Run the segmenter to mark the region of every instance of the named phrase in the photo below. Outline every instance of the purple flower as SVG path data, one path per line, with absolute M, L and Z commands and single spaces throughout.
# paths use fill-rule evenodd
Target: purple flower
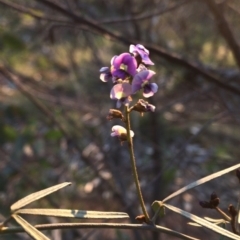
M 106 82 L 108 82 L 111 78 L 112 80 L 112 75 L 110 71 L 109 67 L 103 67 L 99 70 L 101 74 L 100 73 L 100 77 L 101 81 Z
M 118 56 L 113 57 L 111 61 L 112 66 L 111 68 L 111 72 L 113 76 L 114 77 L 119 78 L 123 80 L 129 75 L 134 76 L 136 72 L 137 64 L 136 59 L 128 53 L 123 53 Z
M 127 139 L 127 130 L 123 127 L 119 125 L 116 125 L 112 127 L 112 129 L 111 136 L 113 137 L 117 137 L 122 141 L 126 141 Z M 133 137 L 134 135 L 134 133 L 131 129 L 130 131 L 130 136 Z
M 139 44 L 135 45 L 130 45 L 129 52 L 133 54 L 135 57 L 140 56 L 142 60 L 143 63 L 147 65 L 154 65 L 154 63 L 150 60 L 149 56 L 149 52 L 143 45 Z
M 155 74 L 155 72 L 150 70 L 143 70 L 135 75 L 132 82 L 132 92 L 133 94 L 137 92 L 139 90 L 143 88 L 143 96 L 147 98 L 153 96 L 155 92 L 156 93 L 158 89 L 158 85 L 155 83 L 150 83 L 149 81 L 151 77 Z
M 125 105 L 129 104 L 130 100 L 131 100 L 130 96 L 132 92 L 132 89 L 130 84 L 128 83 L 121 83 L 114 85 L 110 93 L 110 98 L 113 99 L 118 100 L 117 103 L 117 108 L 121 107 L 122 104 L 126 104 Z

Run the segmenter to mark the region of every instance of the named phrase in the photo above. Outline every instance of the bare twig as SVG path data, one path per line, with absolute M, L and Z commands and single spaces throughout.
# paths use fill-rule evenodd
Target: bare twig
M 238 95 L 240 95 L 240 89 L 232 86 L 226 83 L 221 79 L 212 74 L 208 71 L 201 65 L 187 60 L 183 58 L 179 55 L 171 53 L 163 48 L 154 45 L 150 45 L 146 43 L 142 43 L 145 47 L 149 49 L 152 53 L 161 57 L 172 63 L 188 69 L 194 71 L 201 76 L 202 76 L 209 82 L 214 84 L 219 87 Z M 81 29 L 103 35 L 105 37 L 110 39 L 119 41 L 127 45 L 138 42 L 134 39 L 130 39 L 115 33 L 98 24 L 99 22 L 85 17 L 79 16 L 69 11 L 63 7 L 53 2 L 46 0 L 34 0 L 49 7 L 61 13 L 67 17 L 71 19 L 76 23 L 81 25 Z M 3 3 L 4 0 L 0 0 L 0 3 Z M 11 7 L 10 5 L 7 6 Z
M 141 43 L 153 54 L 155 54 L 175 64 L 194 71 L 205 78 L 208 81 L 218 86 L 219 87 L 238 95 L 240 95 L 240 89 L 239 89 L 228 84 L 211 74 L 197 63 L 191 62 L 184 59 L 180 55 L 170 53 L 163 48 L 150 45 L 146 43 Z M 101 26 L 100 26 L 98 22 L 91 19 L 85 18 L 81 16 L 76 15 L 70 12 L 63 7 L 55 3 L 51 2 L 47 0 L 35 0 L 61 13 L 75 21 L 77 23 L 86 26 L 104 36 L 114 40 L 117 40 L 127 45 L 137 42 L 136 40 L 132 39 L 126 38 L 111 31 Z
M 17 11 L 22 13 L 27 14 L 35 18 L 49 21 L 65 23 L 71 23 L 69 22 L 64 21 L 64 19 L 58 19 L 43 15 L 43 14 L 38 13 L 32 9 L 24 7 L 24 6 L 15 3 L 9 2 L 11 1 L 0 0 L 0 4 L 1 4 L 5 6 L 9 7 Z
M 138 21 L 143 20 L 167 13 L 171 11 L 173 11 L 179 8 L 180 7 L 184 6 L 185 4 L 189 3 L 189 0 L 186 0 L 168 8 L 164 9 L 157 10 L 157 11 L 145 14 L 142 14 L 138 16 L 132 17 L 119 18 L 113 19 L 107 19 L 100 21 L 100 24 L 115 24 L 125 22 L 134 21 Z

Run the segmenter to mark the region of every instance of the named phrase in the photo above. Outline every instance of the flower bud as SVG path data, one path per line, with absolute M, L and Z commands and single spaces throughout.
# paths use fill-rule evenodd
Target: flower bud
M 109 113 L 107 117 L 108 120 L 111 120 L 115 118 L 120 118 L 122 121 L 124 118 L 124 117 L 121 111 L 116 109 L 111 109 L 110 108 Z
M 209 202 L 207 201 L 199 201 L 199 205 L 204 208 L 211 208 L 211 206 Z
M 235 208 L 231 203 L 228 208 L 228 210 L 231 216 L 234 217 L 238 214 L 237 210 Z

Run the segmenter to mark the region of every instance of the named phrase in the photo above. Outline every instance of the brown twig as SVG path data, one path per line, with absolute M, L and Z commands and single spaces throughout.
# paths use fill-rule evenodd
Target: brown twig
M 193 62 L 188 61 L 184 59 L 180 56 L 176 54 L 170 53 L 163 48 L 150 45 L 146 43 L 141 43 L 152 53 L 150 54 L 155 54 L 175 64 L 194 71 L 205 78 L 207 81 L 216 85 L 219 87 L 238 95 L 240 95 L 240 89 L 239 89 L 228 84 L 211 74 L 198 64 Z M 89 27 L 100 34 L 104 35 L 104 36 L 114 40 L 117 40 L 127 45 L 138 42 L 133 39 L 126 38 L 111 31 L 101 26 L 98 22 L 91 19 L 86 18 L 74 14 L 63 7 L 55 3 L 51 2 L 47 0 L 35 0 L 61 13 L 75 21 L 76 23 L 81 24 Z
M 221 88 L 231 92 L 237 95 L 240 95 L 240 89 L 232 86 L 226 83 L 221 79 L 210 73 L 201 65 L 187 60 L 183 58 L 179 55 L 171 53 L 163 48 L 152 45 L 145 43 L 141 43 L 147 48 L 151 51 L 151 53 L 159 56 L 174 64 L 178 65 L 187 69 L 194 71 L 201 76 L 203 76 L 208 82 L 212 83 Z M 127 45 L 138 42 L 134 39 L 130 39 L 115 33 L 101 26 L 98 21 L 91 20 L 85 17 L 79 16 L 69 11 L 60 5 L 50 1 L 46 0 L 34 0 L 40 3 L 45 5 L 54 10 L 61 13 L 67 17 L 73 20 L 75 23 L 80 24 L 82 29 L 99 34 L 101 34 L 105 37 L 110 39 L 119 41 Z M 2 2 L 4 0 L 0 0 Z
M 145 14 L 142 14 L 138 16 L 132 17 L 119 18 L 113 19 L 107 19 L 100 21 L 100 24 L 116 24 L 124 22 L 134 21 L 138 21 L 145 20 L 151 18 L 155 16 L 161 15 L 177 9 L 180 7 L 184 6 L 185 4 L 189 3 L 189 0 L 185 0 L 187 1 L 184 1 L 168 8 L 164 9 L 157 10 L 157 11 Z

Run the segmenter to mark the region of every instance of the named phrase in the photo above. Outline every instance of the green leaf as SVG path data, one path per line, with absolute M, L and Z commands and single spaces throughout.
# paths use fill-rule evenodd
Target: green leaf
M 228 168 L 215 173 L 207 176 L 196 181 L 184 187 L 173 193 L 167 197 L 161 202 L 165 202 L 183 193 L 184 192 L 196 187 L 211 180 L 221 176 L 240 167 L 240 164 L 237 164 L 233 166 Z
M 239 236 L 216 225 L 208 221 L 193 214 L 187 212 L 183 210 L 168 204 L 164 204 L 165 207 L 189 219 L 190 219 L 195 222 L 202 226 L 203 226 L 215 232 L 220 233 L 218 234 L 231 238 L 229 239 L 240 240 L 240 236 Z
M 45 189 L 31 194 L 21 199 L 15 203 L 11 206 L 11 211 L 15 211 L 29 204 L 50 194 L 58 190 L 67 186 L 71 185 L 71 183 L 70 182 L 66 182 Z
M 111 212 L 91 211 L 80 210 L 70 209 L 19 209 L 16 213 L 20 214 L 24 214 L 43 215 L 47 216 L 64 217 L 78 218 L 85 219 L 116 219 L 129 218 L 129 217 L 127 213 L 119 212 Z
M 154 201 L 151 206 L 155 213 L 157 213 L 158 216 L 163 217 L 165 214 L 165 210 L 164 206 L 161 201 Z
M 15 214 L 12 215 L 12 216 L 23 228 L 30 236 L 37 240 L 51 240 L 47 237 L 33 226 L 30 224 L 25 220 L 21 217 Z

